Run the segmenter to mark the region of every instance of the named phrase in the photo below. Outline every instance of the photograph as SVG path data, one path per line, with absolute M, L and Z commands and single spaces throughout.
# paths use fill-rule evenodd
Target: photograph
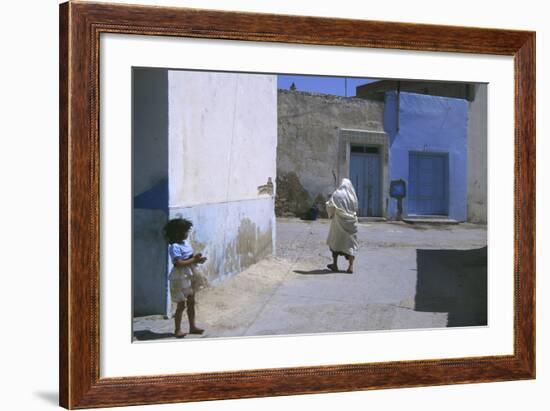
M 488 327 L 487 253 L 487 106 L 488 83 L 426 80 L 410 78 L 381 78 L 282 73 L 231 72 L 135 66 L 131 68 L 132 140 L 132 341 L 182 341 L 221 338 L 372 332 L 453 327 Z

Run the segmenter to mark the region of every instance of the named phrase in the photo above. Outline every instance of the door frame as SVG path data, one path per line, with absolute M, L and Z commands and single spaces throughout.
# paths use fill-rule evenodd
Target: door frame
M 336 186 L 342 178 L 350 178 L 350 173 L 351 145 L 374 146 L 379 147 L 380 161 L 381 190 L 380 199 L 380 203 L 381 217 L 387 218 L 389 199 L 389 135 L 383 131 L 379 131 L 355 129 L 337 128 L 335 137 L 338 142 L 338 156 L 337 173 L 338 181 L 334 181 Z

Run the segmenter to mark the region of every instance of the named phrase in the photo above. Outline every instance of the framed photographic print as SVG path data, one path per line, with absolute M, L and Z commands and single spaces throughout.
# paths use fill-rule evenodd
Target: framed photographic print
M 68 409 L 528 379 L 535 378 L 535 32 L 140 6 L 71 2 L 60 5 L 60 404 Z

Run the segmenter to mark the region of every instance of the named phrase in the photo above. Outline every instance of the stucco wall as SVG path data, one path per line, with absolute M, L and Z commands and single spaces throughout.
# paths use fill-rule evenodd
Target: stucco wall
M 276 76 L 268 75 L 177 71 L 168 71 L 169 90 L 170 180 L 169 187 L 170 195 L 169 204 L 170 208 L 231 201 L 252 200 L 258 198 L 258 186 L 265 185 L 269 178 L 275 179 L 275 166 L 277 139 L 277 111 Z
M 475 95 L 474 99 L 469 105 L 468 144 L 468 204 L 467 217 L 470 222 L 487 224 L 487 198 L 488 194 L 487 187 L 487 84 L 478 84 L 473 86 Z
M 135 68 L 132 72 L 133 89 L 132 144 L 132 187 L 133 193 L 132 232 L 133 307 L 134 315 L 142 315 L 165 312 L 166 304 L 164 290 L 167 284 L 166 273 L 166 245 L 163 234 L 163 227 L 167 220 L 168 138 L 168 101 L 167 74 L 166 70 L 146 69 Z
M 386 131 L 390 136 L 390 180 L 404 179 L 409 186 L 409 155 L 411 151 L 423 152 L 448 153 L 449 179 L 448 185 L 449 189 L 449 217 L 458 221 L 465 221 L 467 216 L 467 150 L 468 104 L 466 100 L 401 92 L 398 103 L 397 92 L 387 92 L 385 99 L 384 122 Z M 392 200 L 389 207 L 390 216 L 397 216 L 396 201 Z M 408 203 L 404 200 L 403 209 L 404 215 L 407 215 Z
M 191 220 L 194 224 L 191 240 L 197 252 L 201 252 L 209 259 L 202 269 L 211 282 L 215 283 L 230 275 L 235 274 L 273 252 L 275 239 L 275 223 L 273 189 L 262 189 L 270 179 L 275 184 L 277 133 L 277 103 L 276 76 L 250 74 L 168 71 L 169 93 L 169 213 L 171 218 L 180 216 Z
M 171 314 L 167 275 L 171 267 L 167 255 L 167 244 L 162 230 L 168 218 L 181 217 L 190 219 L 194 224 L 190 238 L 197 252 L 201 252 L 209 258 L 202 269 L 213 284 L 228 276 L 239 272 L 273 252 L 275 242 L 274 187 L 276 171 L 277 119 L 276 76 L 264 75 L 196 72 L 149 69 L 134 69 L 133 86 L 133 287 L 134 315 Z M 267 184 L 270 177 L 273 185 Z
M 272 197 L 268 197 L 260 199 L 226 202 L 171 209 L 171 217 L 181 217 L 191 220 L 194 225 L 191 232 L 190 240 L 195 252 L 200 252 L 208 258 L 207 263 L 203 266 L 202 271 L 214 285 L 218 282 L 241 271 L 273 253 L 275 240 L 275 224 Z
M 277 158 L 277 215 L 301 215 L 317 200 L 320 206 L 332 192 L 341 178 L 348 176 L 349 168 L 339 167 L 340 150 L 339 145 L 340 128 L 383 133 L 383 103 L 362 99 L 294 91 L 278 90 L 278 135 Z

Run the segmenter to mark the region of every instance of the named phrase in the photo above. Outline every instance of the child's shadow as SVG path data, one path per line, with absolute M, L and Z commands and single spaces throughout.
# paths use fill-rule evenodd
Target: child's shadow
M 149 330 L 137 330 L 139 331 L 134 331 L 134 336 L 136 340 L 140 341 L 151 340 L 155 340 L 169 338 L 174 338 L 174 334 L 172 333 L 155 333 Z

